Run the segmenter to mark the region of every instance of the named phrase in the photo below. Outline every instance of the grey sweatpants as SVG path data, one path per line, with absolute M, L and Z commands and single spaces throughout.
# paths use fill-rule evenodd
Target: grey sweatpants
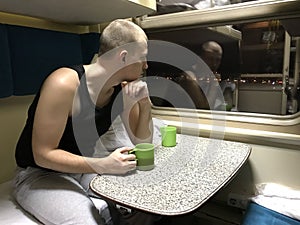
M 89 182 L 91 177 L 80 174 L 72 174 L 62 173 L 29 167 L 25 169 L 19 168 L 18 167 L 14 181 L 14 195 L 20 206 L 35 217 L 44 224 L 57 224 L 62 225 L 66 224 L 71 225 L 94 225 L 98 224 L 103 225 L 113 225 L 108 206 L 104 200 L 90 196 L 88 192 Z

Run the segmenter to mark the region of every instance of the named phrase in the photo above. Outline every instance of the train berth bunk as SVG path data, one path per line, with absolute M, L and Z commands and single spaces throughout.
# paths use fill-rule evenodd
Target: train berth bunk
M 40 224 L 37 220 L 23 210 L 14 199 L 12 195 L 12 192 L 11 181 L 7 181 L 7 182 L 0 184 L 0 224 L 8 224 L 12 225 L 14 224 L 31 225 L 35 225 Z
M 16 201 L 13 196 L 13 194 L 12 181 L 7 181 L 7 182 L 0 184 L 0 225 L 21 225 L 39 225 L 43 224 L 41 223 L 28 213 L 24 210 L 21 207 Z M 106 211 L 108 210 L 107 203 L 103 200 L 101 199 L 91 198 L 97 209 L 101 210 L 103 217 L 107 220 L 111 219 L 110 218 L 110 214 Z
M 281 185 L 273 183 L 267 183 L 263 184 L 258 184 L 256 188 L 257 190 L 257 196 L 253 197 L 251 203 L 249 204 L 244 217 L 242 225 L 300 225 L 300 191 L 292 189 L 288 187 Z
M 300 221 L 287 216 L 283 214 L 277 212 L 273 210 L 267 208 L 255 203 L 250 203 L 248 208 L 243 222 L 242 225 L 293 225 L 300 225 Z

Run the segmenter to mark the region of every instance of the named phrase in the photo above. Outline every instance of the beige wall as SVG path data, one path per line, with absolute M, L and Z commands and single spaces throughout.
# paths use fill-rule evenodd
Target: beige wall
M 34 96 L 27 96 L 17 97 L 13 97 L 5 98 L 0 98 L 0 122 L 1 126 L 0 131 L 0 183 L 12 178 L 14 170 L 16 166 L 14 156 L 15 147 L 17 140 L 25 122 L 28 107 L 32 100 Z
M 229 193 L 233 193 L 241 195 L 247 197 L 254 196 L 255 184 L 264 183 L 275 183 L 284 185 L 295 189 L 300 190 L 300 179 L 298 179 L 299 175 L 300 167 L 300 151 L 298 150 L 283 148 L 274 147 L 258 145 L 251 144 L 252 148 L 252 151 L 247 164 L 243 167 L 237 176 L 223 189 L 216 195 L 216 200 L 227 201 Z
M 300 137 L 300 129 L 298 121 L 300 114 L 296 114 L 294 119 L 286 119 L 290 117 L 279 117 L 282 118 L 276 125 L 258 124 L 258 118 L 254 118 L 254 121 L 250 120 L 246 122 L 232 122 L 227 118 L 225 129 L 225 135 L 224 140 L 242 142 L 251 145 L 252 149 L 251 154 L 247 162 L 235 177 L 223 188 L 214 196 L 213 200 L 226 202 L 230 193 L 241 195 L 245 198 L 253 196 L 256 184 L 265 183 L 275 183 L 287 186 L 295 189 L 300 190 L 300 181 L 298 174 L 300 170 L 300 153 L 299 149 Z M 176 126 L 183 126 L 182 122 L 186 122 L 186 127 L 185 132 L 194 135 L 199 135 L 207 138 L 211 133 L 210 126 L 206 126 L 209 119 L 202 119 L 205 118 L 201 113 L 201 120 L 196 117 L 192 117 L 193 114 L 180 114 L 189 118 L 179 118 L 170 110 L 161 111 L 154 108 L 153 113 L 155 117 L 162 119 L 168 124 Z M 202 124 L 199 126 L 192 126 L 192 124 Z M 275 120 L 272 116 L 272 121 L 276 121 Z M 244 116 L 240 115 L 240 119 Z M 290 123 L 289 126 L 286 122 Z

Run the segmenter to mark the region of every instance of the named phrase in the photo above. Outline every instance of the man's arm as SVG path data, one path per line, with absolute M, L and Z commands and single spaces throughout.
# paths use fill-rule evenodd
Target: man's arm
M 138 80 L 126 84 L 122 84 L 123 88 L 123 92 L 124 110 L 122 114 L 122 119 L 131 140 L 135 144 L 145 142 L 152 142 L 153 128 L 151 110 L 152 104 L 150 100 L 147 85 L 145 82 Z
M 65 68 L 56 71 L 47 78 L 42 88 L 41 93 L 34 120 L 32 142 L 34 159 L 39 166 L 61 172 L 76 173 L 125 173 L 135 167 L 135 161 L 128 161 L 134 158 L 134 156 L 123 154 L 123 152 L 128 151 L 126 148 L 118 149 L 112 154 L 105 158 L 88 158 L 73 154 L 64 150 L 58 148 L 59 143 L 64 131 L 67 122 L 68 116 L 72 114 L 72 109 L 75 93 L 79 83 L 78 77 L 75 71 Z

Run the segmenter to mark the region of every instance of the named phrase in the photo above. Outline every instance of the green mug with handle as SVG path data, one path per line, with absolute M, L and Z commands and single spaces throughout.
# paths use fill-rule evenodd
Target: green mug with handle
M 137 162 L 137 169 L 140 170 L 146 171 L 148 170 L 152 170 L 154 167 L 154 153 L 155 145 L 151 143 L 139 143 L 133 149 L 128 152 L 131 154 L 135 154 Z

